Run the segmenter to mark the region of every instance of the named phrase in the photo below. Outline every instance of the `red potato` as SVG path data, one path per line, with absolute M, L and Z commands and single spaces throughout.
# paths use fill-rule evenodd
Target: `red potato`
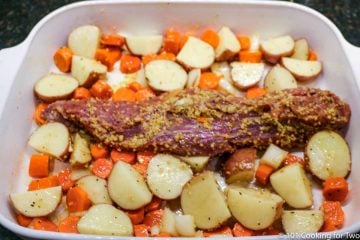
M 81 56 L 89 58 L 94 58 L 95 56 L 96 50 L 98 47 L 100 43 L 101 31 L 97 26 L 91 25 L 85 25 L 79 27 L 75 29 L 69 34 L 68 41 L 68 45 L 75 55 Z
M 311 81 L 318 77 L 322 71 L 322 65 L 320 61 L 312 61 L 302 60 L 291 58 L 283 57 L 281 60 L 281 64 L 299 81 L 306 82 Z
M 130 52 L 135 55 L 142 55 L 142 56 L 150 54 L 155 54 L 159 52 L 161 48 L 163 41 L 163 36 L 159 35 L 154 35 L 150 36 L 135 36 L 127 37 L 125 41 L 127 47 Z
M 229 60 L 239 52 L 241 48 L 240 44 L 236 36 L 231 30 L 230 28 L 226 27 L 222 27 L 218 33 L 219 39 L 220 37 L 220 41 L 215 51 L 215 55 L 216 61 L 225 61 Z
M 294 52 L 291 56 L 291 58 L 293 58 L 301 60 L 308 60 L 309 56 L 309 45 L 306 39 L 303 38 L 295 41 Z
M 74 55 L 72 59 L 71 72 L 72 76 L 78 80 L 80 86 L 89 87 L 94 83 L 99 80 L 103 80 L 106 78 L 107 68 L 106 66 L 97 61 L 93 59 L 78 56 Z
M 260 48 L 263 53 L 263 56 L 265 60 L 269 62 L 274 64 L 278 62 L 281 58 L 282 57 L 286 57 L 292 55 L 294 50 L 295 44 L 294 40 L 290 36 L 287 35 L 274 38 L 269 39 L 265 41 L 260 44 Z

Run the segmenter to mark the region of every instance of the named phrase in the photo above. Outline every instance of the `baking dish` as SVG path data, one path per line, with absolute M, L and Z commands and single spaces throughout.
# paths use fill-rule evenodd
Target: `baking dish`
M 1 186 L 0 195 L 0 224 L 23 237 L 38 239 L 121 239 L 114 237 L 75 235 L 35 231 L 17 226 L 8 201 L 9 192 L 23 191 L 28 181 L 27 166 L 30 152 L 27 146 L 28 137 L 32 130 L 32 114 L 34 103 L 32 88 L 35 81 L 48 72 L 52 64 L 52 56 L 55 50 L 66 43 L 67 36 L 72 29 L 82 24 L 94 24 L 109 32 L 119 30 L 126 34 L 144 34 L 158 33 L 170 26 L 182 30 L 200 31 L 207 27 L 219 28 L 224 25 L 244 34 L 258 33 L 262 39 L 287 33 L 295 38 L 306 37 L 323 61 L 325 71 L 321 77 L 309 85 L 332 90 L 350 104 L 353 114 L 346 137 L 351 149 L 353 162 L 352 169 L 360 169 L 360 162 L 357 158 L 360 154 L 360 136 L 357 132 L 358 128 L 356 121 L 360 116 L 360 94 L 359 90 L 360 76 L 360 50 L 347 42 L 333 23 L 317 12 L 306 7 L 291 3 L 270 1 L 190 1 L 178 0 L 169 2 L 160 0 L 156 1 L 144 0 L 108 1 L 94 1 L 77 3 L 60 8 L 43 19 L 35 26 L 25 41 L 18 46 L 0 51 L 0 113 L 0 136 L 4 139 L 0 147 L 1 166 L 0 171 Z M 356 214 L 360 209 L 360 190 L 356 187 L 360 185 L 360 172 L 354 170 L 349 177 L 351 194 L 344 206 L 346 214 L 346 224 L 337 234 L 360 231 L 360 215 Z M 268 236 L 263 238 L 276 239 L 280 236 Z M 315 206 L 319 205 L 319 198 L 315 202 Z M 319 190 L 315 189 L 315 194 L 319 195 Z

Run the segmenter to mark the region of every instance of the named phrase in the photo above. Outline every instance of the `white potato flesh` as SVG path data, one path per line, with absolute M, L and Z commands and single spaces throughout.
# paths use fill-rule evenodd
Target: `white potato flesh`
M 153 157 L 149 164 L 147 171 L 147 182 L 149 187 L 153 194 L 162 199 L 168 200 L 177 198 L 181 193 L 184 185 L 192 178 L 193 174 L 191 169 L 188 165 L 181 161 L 177 158 L 171 155 L 165 154 L 158 154 Z
M 290 72 L 291 72 L 298 81 L 309 81 L 313 80 L 318 76 L 319 76 L 322 71 L 322 65 L 320 61 L 312 61 L 302 60 L 291 58 L 284 57 L 283 59 L 282 57 L 281 64 Z
M 258 34 L 254 34 L 250 36 L 250 46 L 249 51 L 258 51 L 260 47 L 260 38 Z
M 77 28 L 73 30 L 70 34 L 68 38 L 68 45 L 75 55 L 77 55 L 90 58 L 94 58 L 95 56 L 96 50 L 99 46 L 101 33 L 100 29 L 96 26 L 90 25 L 85 25 Z
M 322 211 L 320 210 L 288 210 L 283 212 L 282 217 L 282 224 L 284 229 L 287 234 L 292 233 L 314 233 L 318 232 L 321 228 L 324 222 L 324 215 Z
M 282 210 L 283 199 L 277 195 L 263 189 L 259 190 L 242 188 L 230 188 L 227 193 L 227 199 L 230 211 L 235 218 L 244 226 L 248 228 L 253 230 L 257 230 L 264 229 L 272 225 L 275 220 L 280 217 L 280 214 Z
M 48 217 L 51 221 L 57 225 L 63 220 L 69 216 L 69 212 L 67 208 L 66 201 L 66 196 L 63 196 L 60 203 L 56 208 Z
M 213 172 L 206 171 L 192 178 L 185 186 L 181 195 L 181 206 L 183 210 L 184 214 L 192 215 L 194 218 L 196 226 L 201 229 L 213 229 L 220 226 L 232 216 L 227 206 L 226 200 L 224 195 L 216 181 L 215 176 Z
M 204 69 L 210 67 L 213 62 L 214 62 L 215 58 L 215 54 L 214 50 L 211 45 L 197 38 L 193 37 L 190 36 L 183 47 L 178 54 L 176 58 L 178 62 L 182 64 L 186 67 L 191 69 L 196 68 Z
M 261 80 L 265 67 L 266 66 L 262 63 L 248 63 L 236 62 L 232 62 L 231 65 L 232 69 L 231 70 L 231 74 L 234 85 L 240 89 L 244 90 L 249 88 L 255 85 Z
M 188 74 L 188 79 L 186 84 L 186 88 L 197 88 L 200 80 L 201 73 L 201 69 L 192 69 Z
M 308 164 L 311 173 L 321 180 L 325 180 L 329 178 L 338 177 L 345 177 L 349 174 L 351 166 L 351 159 L 350 150 L 344 138 L 337 133 L 332 131 L 321 131 L 312 136 L 306 145 L 305 154 Z
M 190 215 L 176 215 L 175 218 L 175 224 L 177 233 L 181 236 L 186 237 L 194 237 L 196 234 L 196 226 L 194 221 L 194 217 Z
M 35 84 L 34 90 L 37 96 L 41 99 L 45 101 L 51 101 L 68 99 L 72 95 L 74 91 L 79 85 L 77 80 L 70 76 L 63 75 L 57 74 L 50 74 L 38 80 Z
M 262 52 L 265 59 L 266 60 L 271 63 L 276 63 L 282 57 L 284 57 L 292 55 L 293 51 L 294 51 L 295 43 L 291 36 L 285 35 L 286 36 L 282 36 L 274 38 L 269 39 L 261 43 L 260 46 Z
M 142 55 L 155 54 L 159 52 L 161 48 L 163 40 L 163 36 L 161 35 L 151 35 L 147 36 L 132 36 L 126 37 L 126 45 L 128 49 L 132 54 L 137 55 Z
M 186 72 L 180 65 L 173 61 L 167 60 L 155 60 L 148 63 L 145 67 L 145 75 L 148 80 L 148 84 L 153 88 L 160 91 L 168 91 L 179 90 L 184 88 L 186 84 L 188 76 Z
M 309 47 L 308 43 L 306 39 L 300 39 L 295 41 L 294 52 L 291 56 L 291 58 L 293 58 L 301 60 L 308 60 L 309 54 Z
M 119 160 L 115 165 L 108 179 L 108 188 L 109 194 L 112 200 L 118 205 L 122 208 L 128 210 L 134 210 L 144 206 L 152 201 L 152 195 L 148 188 L 144 179 L 141 174 L 130 165 Z
M 70 157 L 69 161 L 71 165 L 83 165 L 89 163 L 92 159 L 92 157 L 90 151 L 90 147 L 88 139 L 87 140 L 84 136 L 83 138 L 79 133 L 76 133 L 74 137 L 73 150 Z
M 10 199 L 15 209 L 20 213 L 28 217 L 39 217 L 46 216 L 53 212 L 56 209 L 60 202 L 62 197 L 62 190 L 60 186 L 56 187 L 48 188 L 32 191 L 21 193 L 10 194 Z
M 218 35 L 220 39 L 219 44 L 216 49 L 215 52 L 216 61 L 225 61 L 229 60 L 236 54 L 240 51 L 241 47 L 239 42 L 236 36 L 231 30 L 229 27 L 223 27 L 219 30 Z
M 76 168 L 76 167 L 71 169 L 71 174 L 70 176 L 71 180 L 76 181 L 81 178 L 87 176 L 92 175 L 92 174 L 89 168 Z
M 113 236 L 132 236 L 133 232 L 133 229 L 131 221 L 127 214 L 111 205 L 107 204 L 98 204 L 91 207 L 88 211 L 79 221 L 77 226 L 77 230 L 82 234 L 106 235 Z
M 96 176 L 90 175 L 92 176 L 86 176 L 79 179 L 76 183 L 76 185 L 82 187 L 83 190 L 87 193 L 90 200 L 93 204 L 98 204 L 103 203 L 108 204 L 112 204 L 112 201 L 110 197 L 108 191 L 107 181 Z
M 51 155 L 57 158 L 60 158 L 68 153 L 69 146 L 70 140 L 70 135 L 68 129 L 64 124 L 56 122 L 50 122 L 52 123 L 47 123 L 41 126 L 33 132 L 29 139 L 28 144 L 37 151 Z
M 80 86 L 89 87 L 94 83 L 99 80 L 103 80 L 106 78 L 107 68 L 106 66 L 97 61 L 93 59 L 88 58 L 75 55 L 72 58 L 71 72 L 72 76 L 78 80 Z
M 136 72 L 136 74 L 135 81 L 139 83 L 144 87 L 148 87 L 148 85 L 145 74 L 145 70 L 144 67 L 140 67 L 142 68 Z
M 196 172 L 201 172 L 206 166 L 210 159 L 210 157 L 208 156 L 188 156 L 190 157 L 182 156 L 177 156 L 179 159 L 186 163 Z
M 169 209 L 170 208 L 165 208 L 163 214 L 160 226 L 160 232 L 168 233 L 172 235 L 170 236 L 178 236 L 178 233 L 176 229 L 176 221 L 175 223 L 176 214 Z
M 268 92 L 279 91 L 284 89 L 297 88 L 297 84 L 296 80 L 292 74 L 286 69 L 279 65 L 275 65 L 268 73 L 265 78 L 264 85 L 265 88 Z
M 310 207 L 313 203 L 313 199 L 311 183 L 305 173 L 304 169 L 299 163 L 295 163 L 282 168 L 277 171 L 270 176 L 270 180 L 271 184 L 274 189 L 286 202 L 290 206 L 294 208 L 305 208 Z
M 288 152 L 284 150 L 273 144 L 270 144 L 269 146 L 260 160 L 260 163 L 266 164 L 276 169 L 280 167 L 283 161 L 286 157 L 288 154 Z
M 238 97 L 245 95 L 235 87 L 234 86 L 232 83 L 227 80 L 224 79 L 226 78 L 221 78 L 219 82 L 219 84 L 218 88 L 220 91 L 226 93 L 224 94 L 229 94 Z
M 231 77 L 231 69 L 229 63 L 225 61 L 221 62 L 216 62 L 211 65 L 211 72 L 212 72 L 218 76 L 221 77 L 230 82 L 232 82 Z

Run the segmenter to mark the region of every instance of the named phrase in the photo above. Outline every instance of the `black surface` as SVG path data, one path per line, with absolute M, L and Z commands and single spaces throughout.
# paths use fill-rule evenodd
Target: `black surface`
M 0 49 L 13 46 L 23 41 L 36 23 L 47 14 L 55 9 L 68 3 L 77 2 L 76 0 L 21 0 L 16 1 L 12 0 L 0 0 Z M 294 2 L 300 3 L 306 5 L 319 11 L 332 20 L 338 27 L 348 41 L 355 45 L 360 46 L 360 0 L 295 0 Z M 0 240 L 16 240 L 20 239 L 10 232 L 0 226 Z

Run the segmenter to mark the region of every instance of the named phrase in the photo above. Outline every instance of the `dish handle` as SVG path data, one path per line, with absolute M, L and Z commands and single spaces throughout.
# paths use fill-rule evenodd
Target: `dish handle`
M 346 50 L 347 54 L 349 57 L 350 63 L 352 67 L 354 74 L 355 72 L 355 77 L 360 87 L 360 47 L 357 47 L 353 45 L 348 42 L 346 42 Z

